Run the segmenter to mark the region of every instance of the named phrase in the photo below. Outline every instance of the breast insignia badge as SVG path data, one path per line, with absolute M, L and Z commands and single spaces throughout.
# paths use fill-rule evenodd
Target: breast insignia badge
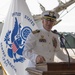
M 46 42 L 46 40 L 42 34 L 41 37 L 39 40 L 39 42 Z

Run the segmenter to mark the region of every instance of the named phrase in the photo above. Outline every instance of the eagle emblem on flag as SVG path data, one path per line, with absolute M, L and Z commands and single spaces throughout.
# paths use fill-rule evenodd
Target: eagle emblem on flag
M 4 39 L 4 40 L 6 44 L 6 45 L 8 48 L 7 52 L 9 57 L 11 58 L 15 58 L 13 59 L 15 64 L 15 62 L 23 62 L 25 59 L 22 55 L 23 50 L 25 46 L 25 42 L 28 35 L 31 31 L 32 31 L 30 27 L 26 26 L 22 28 L 20 23 L 18 23 L 18 21 L 16 17 L 15 16 L 15 21 L 13 30 L 11 31 L 12 30 L 8 30 L 8 33 L 7 31 Z M 17 56 L 18 54 L 18 58 Z

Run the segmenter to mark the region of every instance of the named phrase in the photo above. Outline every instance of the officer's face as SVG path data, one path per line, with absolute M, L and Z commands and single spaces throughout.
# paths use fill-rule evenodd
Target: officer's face
M 42 20 L 43 26 L 47 31 L 50 31 L 55 23 L 55 20 L 51 19 L 44 19 Z

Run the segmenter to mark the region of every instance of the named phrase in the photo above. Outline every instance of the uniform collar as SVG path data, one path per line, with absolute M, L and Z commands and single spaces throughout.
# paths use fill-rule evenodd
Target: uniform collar
M 44 31 L 44 32 L 49 34 L 50 32 L 51 34 L 51 31 L 47 31 L 44 27 L 42 27 L 42 31 Z

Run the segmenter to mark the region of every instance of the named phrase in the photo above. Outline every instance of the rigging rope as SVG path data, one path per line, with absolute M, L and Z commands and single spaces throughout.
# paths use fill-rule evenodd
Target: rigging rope
M 75 8 L 75 5 L 73 8 L 68 11 L 66 11 L 68 12 L 64 14 L 64 15 L 59 18 L 62 18 L 63 17 L 72 10 Z M 61 13 L 62 14 L 65 10 Z

